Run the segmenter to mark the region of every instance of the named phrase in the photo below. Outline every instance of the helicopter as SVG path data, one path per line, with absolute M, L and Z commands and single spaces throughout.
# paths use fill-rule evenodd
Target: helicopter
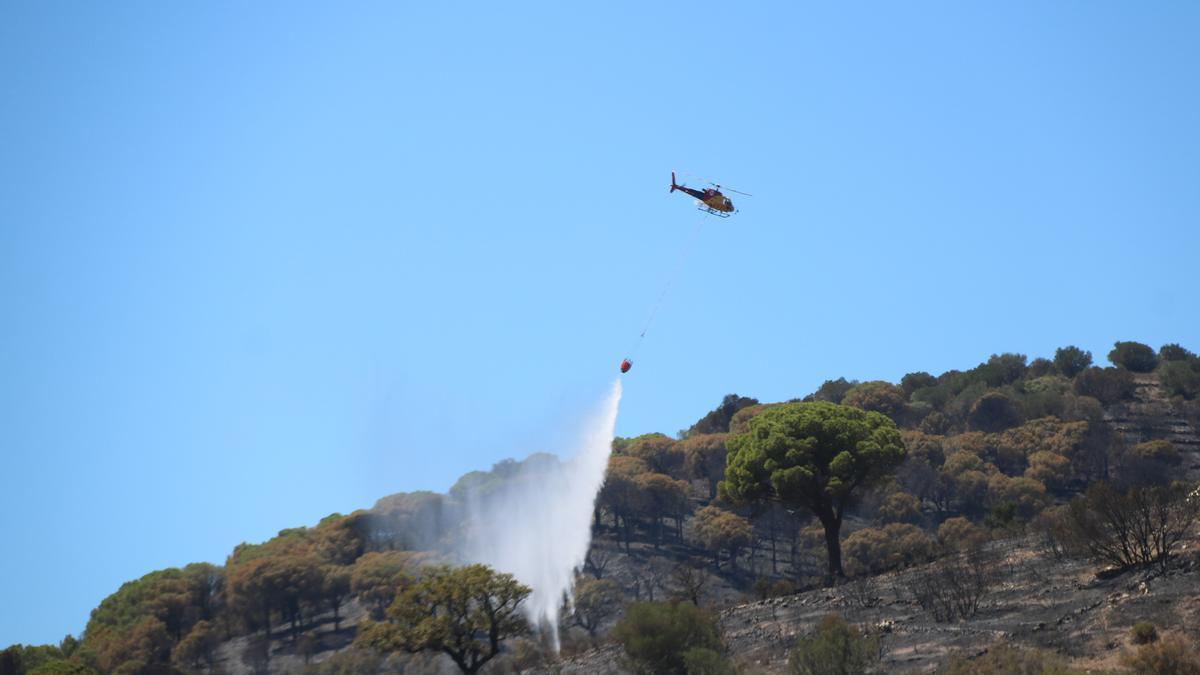
M 700 190 L 693 189 L 676 183 L 675 172 L 671 172 L 670 193 L 679 190 L 697 199 L 699 203 L 698 208 L 712 215 L 725 218 L 737 212 L 732 201 L 721 192 L 722 185 L 714 183 L 708 183 L 713 187 Z M 730 188 L 724 188 L 731 192 L 748 196 L 753 196 Z

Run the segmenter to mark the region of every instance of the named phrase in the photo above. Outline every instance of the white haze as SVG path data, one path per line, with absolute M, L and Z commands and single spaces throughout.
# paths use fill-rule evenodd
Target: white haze
M 585 422 L 567 461 L 526 462 L 522 473 L 485 497 L 469 498 L 468 505 L 470 522 L 460 555 L 467 560 L 487 564 L 500 571 L 510 573 L 533 590 L 522 606 L 530 623 L 548 632 L 555 651 L 559 648 L 558 624 L 564 593 L 570 598 L 575 570 L 583 565 L 591 541 L 591 523 L 595 499 L 603 481 L 612 444 L 622 385 L 616 380 L 606 400 Z

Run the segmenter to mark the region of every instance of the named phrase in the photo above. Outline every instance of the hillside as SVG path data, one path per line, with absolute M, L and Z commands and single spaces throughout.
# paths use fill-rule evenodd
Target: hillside
M 908 374 L 898 383 L 833 380 L 793 402 L 824 402 L 876 414 L 902 440 L 903 458 L 882 478 L 853 493 L 838 535 L 848 583 L 832 583 L 822 524 L 807 509 L 779 500 L 754 502 L 727 498 L 726 460 L 731 440 L 784 406 L 732 395 L 676 437 L 654 434 L 615 440 L 607 480 L 596 501 L 592 548 L 576 590 L 586 598 L 601 598 L 591 626 L 564 625 L 561 655 L 531 637 L 512 639 L 483 672 L 627 672 L 621 648 L 607 639 L 629 601 L 687 600 L 716 611 L 728 658 L 747 672 L 787 672 L 787 652 L 825 616 L 834 612 L 876 638 L 883 672 L 932 671 L 956 654 L 981 655 L 998 642 L 1054 652 L 1077 668 L 1120 668 L 1131 626 L 1138 620 L 1200 638 L 1200 572 L 1195 529 L 1187 529 L 1162 563 L 1117 572 L 1061 532 L 1070 510 L 1092 486 L 1105 484 L 1117 492 L 1200 480 L 1200 358 L 1174 344 L 1155 351 L 1135 343 L 1116 343 L 1109 368 L 1093 367 L 1091 355 L 1068 346 L 1048 360 L 998 354 L 968 371 Z M 222 566 L 202 564 L 152 573 L 125 585 L 95 609 L 82 640 L 38 648 L 10 648 L 0 662 L 0 673 L 64 672 L 135 673 L 212 673 L 459 672 L 448 658 L 434 654 L 386 655 L 351 647 L 365 619 L 383 620 L 400 587 L 429 564 L 454 561 L 455 541 L 470 524 L 468 507 L 513 486 L 532 488 L 556 458 L 537 455 L 466 475 L 447 494 L 405 493 L 382 498 L 370 509 L 328 517 L 314 527 L 287 529 L 266 543 L 238 545 Z M 922 593 L 922 583 L 954 573 L 959 559 L 987 572 L 971 611 L 947 620 Z
M 1195 637 L 1200 631 L 1200 550 L 1193 541 L 1169 570 L 1134 572 L 1113 576 L 1096 574 L 1096 567 L 1084 561 L 1059 559 L 1042 551 L 1030 540 L 1014 539 L 993 544 L 1002 562 L 992 591 L 987 595 L 979 613 L 968 622 L 935 622 L 912 597 L 913 578 L 930 573 L 932 563 L 874 577 L 867 586 L 813 589 L 786 596 L 736 605 L 720 611 L 719 620 L 732 659 L 752 673 L 786 673 L 787 652 L 796 639 L 810 632 L 824 616 L 834 613 L 875 633 L 880 639 L 880 672 L 929 672 L 953 654 L 981 655 L 1001 644 L 1055 651 L 1079 669 L 1119 669 L 1122 656 L 1136 648 L 1129 635 L 1136 622 L 1147 621 Z M 621 663 L 619 645 L 588 651 L 562 662 L 560 673 L 630 673 Z

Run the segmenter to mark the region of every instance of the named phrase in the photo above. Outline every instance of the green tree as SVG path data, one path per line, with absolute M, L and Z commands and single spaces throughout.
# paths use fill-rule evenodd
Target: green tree
M 689 438 L 696 434 L 715 434 L 728 432 L 731 419 L 741 409 L 759 403 L 755 398 L 743 397 L 733 394 L 728 394 L 723 399 L 720 405 L 715 409 L 707 414 L 693 425 L 687 432 L 686 437 Z
M 636 437 L 629 442 L 625 450 L 625 454 L 644 460 L 652 471 L 672 476 L 676 475 L 683 464 L 684 456 L 682 449 L 678 447 L 678 442 L 668 436 L 658 433 Z
M 367 549 L 367 539 L 365 533 L 369 527 L 369 514 L 363 510 L 347 516 L 334 514 L 323 519 L 314 531 L 315 547 L 319 556 L 326 562 L 339 566 L 352 565 Z
M 350 594 L 352 581 L 352 575 L 349 568 L 337 566 L 325 566 L 322 571 L 321 594 L 322 598 L 334 615 L 334 630 L 340 630 L 340 609 L 342 604 Z
M 722 494 L 736 502 L 758 502 L 777 499 L 788 505 L 806 508 L 818 518 L 824 528 L 828 558 L 828 571 L 831 576 L 844 576 L 841 559 L 840 530 L 845 510 L 858 490 L 876 482 L 894 470 L 905 458 L 905 450 L 900 434 L 893 421 L 882 414 L 824 402 L 787 404 L 767 409 L 748 422 L 748 433 L 732 436 L 728 441 L 729 452 L 726 479 L 720 485 Z
M 662 519 L 667 517 L 674 518 L 678 536 L 682 519 L 689 509 L 688 495 L 689 487 L 686 481 L 675 480 L 664 474 L 652 472 L 645 472 L 634 477 L 634 483 L 640 493 L 638 501 L 642 515 L 650 519 L 653 525 L 654 545 L 657 549 L 662 539 Z
M 881 413 L 895 420 L 899 420 L 906 410 L 906 396 L 901 388 L 884 381 L 872 381 L 859 384 L 850 389 L 842 399 L 841 404 Z
M 1197 355 L 1178 344 L 1173 343 L 1167 344 L 1160 347 L 1158 355 L 1160 361 L 1193 361 L 1197 360 Z
M 172 568 L 156 571 L 122 585 L 118 591 L 104 599 L 91 615 L 81 645 L 94 660 L 95 667 L 102 672 L 107 672 L 168 665 L 171 650 L 198 620 L 212 620 L 224 601 L 224 574 L 221 568 L 207 564 L 192 564 L 182 569 Z
M 910 397 L 916 390 L 937 386 L 937 378 L 924 371 L 918 371 L 904 375 L 901 380 L 900 386 L 906 399 Z
M 25 672 L 25 666 L 20 645 L 12 645 L 0 652 L 0 675 L 23 675 Z
M 999 392 L 988 392 L 981 397 L 971 406 L 968 418 L 968 423 L 972 429 L 988 432 L 999 432 L 1019 424 L 1022 420 L 1020 412 L 1011 398 Z
M 874 640 L 864 637 L 858 630 L 836 614 L 831 614 L 823 618 L 812 635 L 800 639 L 789 657 L 789 672 L 794 675 L 862 675 L 877 660 L 878 650 Z
M 1073 378 L 1092 364 L 1092 354 L 1075 346 L 1068 346 L 1056 349 L 1054 360 L 1054 364 L 1057 371 L 1066 377 Z
M 419 581 L 406 584 L 387 611 L 388 621 L 382 623 L 364 622 L 355 643 L 387 652 L 439 651 L 449 656 L 463 673 L 477 673 L 485 664 L 499 653 L 504 640 L 528 632 L 528 626 L 519 613 L 519 605 L 532 591 L 508 574 L 499 573 L 484 565 L 476 564 L 457 568 L 441 566 L 426 569 Z
M 835 403 L 840 403 L 849 390 L 859 383 L 856 381 L 848 381 L 843 377 L 836 380 L 828 380 L 823 383 L 814 394 L 811 395 L 805 400 L 824 401 Z M 731 426 L 730 432 L 734 431 Z
M 966 374 L 969 380 L 977 382 L 981 381 L 989 387 L 998 387 L 1013 383 L 1025 375 L 1027 357 L 1021 354 L 1005 353 L 998 355 L 994 354 L 985 362 Z
M 716 619 L 712 614 L 689 603 L 662 603 L 645 602 L 632 604 L 614 630 L 613 636 L 622 646 L 638 672 L 656 675 L 683 675 L 688 672 L 683 654 L 693 649 L 708 649 L 719 653 L 723 648 Z
M 289 624 L 293 641 L 297 636 L 303 616 L 302 612 L 304 605 L 320 598 L 322 579 L 320 560 L 312 553 L 287 553 L 259 557 L 234 565 L 230 580 L 230 589 L 236 606 L 241 608 L 243 615 L 250 625 L 262 626 L 270 634 L 272 612 L 278 612 L 282 619 Z
M 1105 405 L 1110 405 L 1120 401 L 1132 398 L 1135 386 L 1132 374 L 1129 370 L 1117 368 L 1103 368 L 1091 367 L 1078 374 L 1074 381 L 1074 389 L 1077 394 L 1093 397 Z
M 595 637 L 598 628 L 621 610 L 623 598 L 620 588 L 615 582 L 605 579 L 592 579 L 580 577 L 576 581 L 573 613 L 572 617 L 574 623 L 587 631 L 590 636 Z
M 60 658 L 56 658 L 48 661 L 35 668 L 30 669 L 26 671 L 26 675 L 96 675 L 94 670 L 80 663 Z
M 709 498 L 715 498 L 718 484 L 724 474 L 727 451 L 725 443 L 728 434 L 719 433 L 717 434 L 693 434 L 680 443 L 684 453 L 684 468 L 689 477 L 704 480 L 709 487 Z
M 202 666 L 211 667 L 214 660 L 215 651 L 220 642 L 220 637 L 210 622 L 202 620 L 196 623 L 185 637 L 177 644 L 172 652 L 172 661 L 177 665 L 186 669 L 194 669 Z
M 598 504 L 612 515 L 614 525 L 623 539 L 628 553 L 632 537 L 632 520 L 642 509 L 641 502 L 643 495 L 636 481 L 637 477 L 649 471 L 647 463 L 639 458 L 621 455 L 613 455 L 609 460 L 604 482 L 597 497 Z
M 1134 372 L 1140 372 L 1145 373 L 1153 371 L 1157 364 L 1158 357 L 1153 349 L 1147 345 L 1136 342 L 1125 342 L 1117 341 L 1108 355 L 1108 360 L 1116 366 Z
M 1030 362 L 1026 371 L 1026 377 L 1032 379 L 1048 375 L 1056 372 L 1057 368 L 1052 360 L 1044 358 L 1037 358 Z
M 1195 399 L 1200 393 L 1200 358 L 1190 360 L 1180 360 L 1164 361 L 1160 364 L 1158 372 L 1163 385 L 1169 394 L 1189 400 Z
M 728 550 L 732 569 L 737 570 L 736 563 L 739 551 L 753 541 L 753 528 L 747 520 L 729 511 L 710 505 L 697 511 L 690 524 L 694 535 L 702 547 L 713 552 L 719 566 L 719 552 Z
M 357 560 L 351 570 L 351 592 L 358 597 L 360 602 L 365 605 L 373 618 L 379 620 L 384 618 L 387 609 L 393 601 L 400 577 L 420 564 L 422 557 L 411 552 L 401 551 L 367 553 Z

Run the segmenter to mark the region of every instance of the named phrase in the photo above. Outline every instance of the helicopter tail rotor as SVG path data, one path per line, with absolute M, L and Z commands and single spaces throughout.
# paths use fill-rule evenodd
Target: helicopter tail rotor
M 671 180 L 670 193 L 673 193 L 678 187 L 676 183 L 675 173 L 673 170 L 671 173 Z

